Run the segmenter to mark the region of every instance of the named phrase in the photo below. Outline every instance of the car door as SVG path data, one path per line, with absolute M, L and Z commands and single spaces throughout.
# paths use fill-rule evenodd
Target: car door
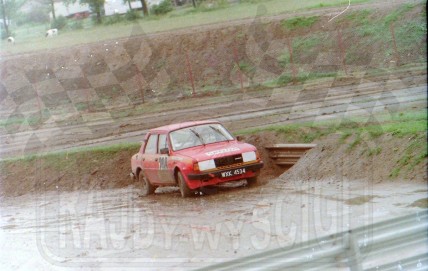
M 159 134 L 158 141 L 158 147 L 157 151 L 159 159 L 159 165 L 158 178 L 160 183 L 167 185 L 167 184 L 171 185 L 175 183 L 174 177 L 172 173 L 171 172 L 171 160 L 169 154 L 170 153 L 165 151 L 170 149 L 169 148 L 167 136 L 167 133 L 163 134 Z M 162 153 L 162 152 L 166 152 L 167 153 Z
M 159 155 L 157 154 L 157 150 L 158 134 L 151 134 L 147 140 L 147 141 L 144 152 L 143 169 L 145 173 L 146 176 L 152 184 L 156 184 L 159 183 L 158 173 L 159 167 Z

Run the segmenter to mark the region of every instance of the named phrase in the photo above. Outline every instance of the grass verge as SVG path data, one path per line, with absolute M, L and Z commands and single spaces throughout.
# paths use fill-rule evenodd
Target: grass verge
M 47 166 L 51 166 L 56 169 L 63 169 L 74 165 L 78 165 L 83 169 L 90 168 L 85 165 L 90 165 L 89 157 L 91 161 L 95 160 L 100 162 L 111 159 L 112 156 L 120 152 L 128 151 L 133 152 L 133 151 L 137 152 L 140 146 L 140 143 L 122 143 L 108 146 L 86 147 L 78 148 L 67 151 L 62 151 L 43 154 L 33 154 L 15 158 L 5 159 L 0 162 L 0 163 L 5 164 L 18 163 L 22 166 L 32 166 L 39 159 L 43 159 Z
M 127 37 L 135 35 L 139 35 L 186 28 L 191 27 L 224 22 L 248 18 L 255 18 L 261 16 L 270 16 L 293 11 L 316 8 L 331 6 L 338 6 L 345 5 L 349 2 L 345 0 L 308 0 L 304 1 L 296 0 L 288 0 L 286 4 L 283 0 L 270 0 L 266 1 L 246 1 L 240 4 L 232 4 L 225 7 L 209 9 L 200 8 L 196 10 L 192 7 L 177 9 L 165 16 L 151 16 L 130 22 L 124 22 L 120 21 L 114 24 L 109 24 L 115 17 L 105 18 L 107 24 L 103 25 L 93 26 L 88 23 L 84 23 L 87 28 L 62 32 L 59 36 L 55 38 L 55 42 L 48 40 L 44 37 L 44 32 L 50 27 L 47 25 L 32 25 L 28 24 L 22 29 L 12 29 L 16 34 L 16 43 L 13 47 L 8 45 L 6 41 L 1 41 L 0 46 L 3 50 L 12 53 L 16 53 L 55 48 Z M 368 0 L 355 0 L 352 2 L 368 2 Z M 300 22 L 297 25 L 304 23 Z

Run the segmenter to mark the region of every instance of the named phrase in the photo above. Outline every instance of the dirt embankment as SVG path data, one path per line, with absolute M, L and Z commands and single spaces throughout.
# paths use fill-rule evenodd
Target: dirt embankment
M 427 182 L 427 174 L 426 170 L 427 166 L 426 147 L 426 134 L 421 134 L 408 137 L 397 137 L 391 134 L 385 134 L 375 139 L 362 139 L 357 135 L 353 135 L 344 140 L 343 135 L 337 134 L 333 134 L 318 142 L 318 146 L 306 154 L 292 169 L 281 176 L 281 180 L 298 180 L 303 181 L 333 179 L 338 180 L 348 179 L 349 180 L 366 180 L 377 183 L 384 181 L 393 181 L 397 179 L 401 179 L 418 182 Z
M 262 172 L 260 177 L 262 185 L 268 182 L 277 182 L 275 178 L 281 175 L 280 179 L 285 182 L 293 180 L 305 181 L 327 179 L 361 179 L 379 182 L 388 180 L 392 181 L 397 178 L 420 182 L 426 182 L 426 156 L 420 157 L 421 150 L 419 146 L 425 146 L 425 135 L 421 134 L 412 138 L 398 137 L 388 134 L 383 135 L 373 140 L 360 139 L 356 142 L 356 136 L 352 135 L 345 139 L 341 135 L 333 134 L 316 141 L 317 147 L 308 152 L 296 165 L 284 173 L 284 169 L 272 163 L 264 146 L 279 143 L 287 142 L 285 133 L 269 132 L 262 132 L 252 135 L 247 135 L 243 140 L 257 146 L 266 165 Z M 65 191 L 121 188 L 130 185 L 139 185 L 130 178 L 130 157 L 138 150 L 138 146 L 107 150 L 83 151 L 66 154 L 50 155 L 25 161 L 1 162 L 0 196 L 17 196 L 29 193 L 36 193 L 46 191 Z
M 293 71 L 297 71 L 300 79 L 330 75 L 343 72 L 345 63 L 348 72 L 364 72 L 368 69 L 379 69 L 388 68 L 393 60 L 399 59 L 401 65 L 426 62 L 426 37 L 420 37 L 420 22 L 423 18 L 424 6 L 420 4 L 402 13 L 402 7 L 393 5 L 344 15 L 332 21 L 322 12 L 294 20 L 255 18 L 251 24 L 243 23 L 225 27 L 213 27 L 175 33 L 165 33 L 149 36 L 134 36 L 128 39 L 109 41 L 28 54 L 5 57 L 0 62 L 1 71 L 0 100 L 5 111 L 17 117 L 38 107 L 48 110 L 50 115 L 66 116 L 89 110 L 106 112 L 113 109 L 141 104 L 144 96 L 145 101 L 164 99 L 176 99 L 190 94 L 189 68 L 191 70 L 197 92 L 216 92 L 228 87 L 239 88 L 241 77 L 245 86 L 251 83 L 255 85 L 273 81 L 282 85 L 287 84 Z M 398 56 L 396 55 L 386 19 L 391 14 L 395 14 L 391 20 L 396 28 Z M 416 42 L 406 43 L 411 38 Z

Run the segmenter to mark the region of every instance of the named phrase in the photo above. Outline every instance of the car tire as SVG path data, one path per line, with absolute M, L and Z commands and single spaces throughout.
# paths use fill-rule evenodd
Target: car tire
M 154 193 L 156 187 L 153 186 L 148 179 L 144 174 L 142 170 L 140 170 L 138 174 L 138 180 L 141 186 L 141 191 L 143 196 L 147 196 Z
M 177 173 L 177 175 L 178 183 L 180 191 L 182 197 L 189 197 L 194 195 L 194 191 L 192 190 L 188 187 L 182 174 L 179 170 Z
M 258 180 L 257 176 L 255 177 L 247 178 L 247 185 L 250 186 L 256 186 L 258 182 Z

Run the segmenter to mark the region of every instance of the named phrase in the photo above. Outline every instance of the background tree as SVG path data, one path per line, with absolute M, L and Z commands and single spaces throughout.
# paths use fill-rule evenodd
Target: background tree
M 146 0 L 140 0 L 142 5 L 143 13 L 145 16 L 148 16 L 149 12 L 148 11 L 148 6 Z
M 1 6 L 0 6 L 3 23 L 2 31 L 2 35 L 4 31 L 4 36 L 9 36 L 9 29 L 8 22 L 6 14 L 6 6 L 4 0 L 0 0 Z M 3 35 L 2 36 L 3 39 Z
M 132 11 L 131 1 L 134 1 L 132 0 L 124 0 L 124 4 L 127 3 L 129 7 L 129 10 Z
M 0 13 L 2 18 L 3 24 L 1 36 L 4 38 L 8 37 L 12 34 L 11 33 L 9 26 L 12 19 L 17 14 L 17 10 L 25 3 L 25 1 L 7 0 L 0 0 Z
M 88 4 L 91 11 L 96 14 L 96 21 L 99 25 L 102 22 L 102 18 L 101 17 L 104 10 L 104 8 L 105 0 L 80 0 L 80 3 L 83 4 Z
M 54 0 L 49 0 L 49 4 L 51 8 L 51 11 L 53 20 L 56 20 L 56 17 L 54 4 Z
M 16 14 L 14 23 L 18 26 L 26 24 L 36 23 L 37 24 L 44 24 L 49 23 L 50 19 L 49 15 L 51 11 L 51 7 L 49 3 L 48 3 L 50 0 L 47 2 L 39 4 L 41 5 L 36 5 L 30 8 L 23 11 L 19 12 Z

